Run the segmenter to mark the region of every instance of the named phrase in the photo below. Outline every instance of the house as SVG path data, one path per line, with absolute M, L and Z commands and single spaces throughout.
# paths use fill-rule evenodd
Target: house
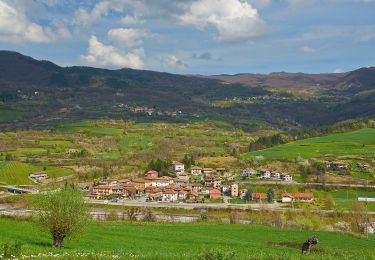
M 313 199 L 313 194 L 309 193 L 292 193 L 291 195 L 293 196 L 295 201 L 307 202 L 311 202 Z
M 209 193 L 210 199 L 220 199 L 221 197 L 221 193 L 219 189 L 215 188 L 214 188 L 212 189 L 211 189 Z
M 168 186 L 170 183 L 170 181 L 166 179 L 160 178 L 155 179 L 151 180 L 151 181 L 150 185 L 154 187 L 158 187 L 162 188 Z
M 256 193 L 258 192 L 253 192 L 252 195 L 252 200 L 257 200 L 259 201 L 267 199 L 267 194 L 265 193 L 260 193 L 262 192 Z
M 66 154 L 71 155 L 77 153 L 77 150 L 73 148 L 69 148 L 66 153 Z
M 159 175 L 157 171 L 151 170 L 147 172 L 146 171 L 144 178 L 147 179 L 154 179 L 158 178 L 158 174 Z
M 185 173 L 180 173 L 182 174 L 178 174 L 177 179 L 180 179 L 188 181 L 190 178 L 190 176 L 189 175 Z
M 282 203 L 288 203 L 293 201 L 294 199 L 294 198 L 291 194 L 287 193 L 283 193 L 281 197 Z
M 225 185 L 221 185 L 221 189 L 223 194 L 229 194 L 231 189 L 231 185 L 227 184 L 223 184 Z
M 33 172 L 29 174 L 29 178 L 37 181 L 42 181 L 48 178 L 48 173 L 46 171 L 42 171 L 40 172 Z
M 239 193 L 239 185 L 236 183 L 232 183 L 230 187 L 231 193 L 231 197 L 238 197 Z
M 240 189 L 239 194 L 239 198 L 244 199 L 246 196 L 248 190 L 246 189 Z
M 209 174 L 213 172 L 213 168 L 203 168 L 203 174 Z
M 328 162 L 327 164 L 327 168 L 342 170 L 350 169 L 349 168 L 349 164 L 345 162 L 341 161 L 335 161 L 331 162 Z
M 191 169 L 191 174 L 197 176 L 197 175 L 201 175 L 202 173 L 202 168 L 197 166 L 193 166 Z
M 284 181 L 292 181 L 292 176 L 288 174 L 281 174 L 280 178 Z
M 260 178 L 264 178 L 267 179 L 271 178 L 271 171 L 269 170 L 260 170 Z
M 132 187 L 124 187 L 122 191 L 122 196 L 125 197 L 133 197 L 135 196 L 137 192 L 136 188 Z
M 271 175 L 272 180 L 273 179 L 278 179 L 276 180 L 280 179 L 281 174 L 278 172 L 272 172 Z
M 211 177 L 209 177 L 205 179 L 205 186 L 208 187 L 220 188 L 221 186 L 221 179 L 219 177 L 215 176 Z
M 366 163 L 357 163 L 357 166 L 362 170 L 366 171 L 370 171 L 371 169 L 371 165 Z
M 133 182 L 134 183 L 136 184 L 136 188 L 140 190 L 144 190 L 146 188 L 151 185 L 151 181 L 149 180 L 147 180 L 143 178 L 137 178 L 139 179 L 134 179 Z
M 187 191 L 181 190 L 182 191 L 178 191 L 178 198 L 179 200 L 183 200 L 187 199 L 188 193 Z
M 178 199 L 178 193 L 176 191 L 167 189 L 164 189 L 161 193 L 161 197 L 160 195 L 161 201 L 177 201 Z
M 92 194 L 95 194 L 97 198 L 102 198 L 113 194 L 112 186 L 106 185 L 100 185 L 93 187 L 93 189 Z
M 255 174 L 257 173 L 256 170 L 252 169 L 243 169 L 242 172 L 242 176 L 246 177 L 250 177 L 250 176 Z
M 188 182 L 188 180 L 181 179 L 177 178 L 174 179 L 174 184 L 181 186 L 186 185 Z
M 176 173 L 181 173 L 185 172 L 184 164 L 181 164 L 183 163 L 177 161 L 173 161 L 172 168 L 173 166 L 173 171 Z

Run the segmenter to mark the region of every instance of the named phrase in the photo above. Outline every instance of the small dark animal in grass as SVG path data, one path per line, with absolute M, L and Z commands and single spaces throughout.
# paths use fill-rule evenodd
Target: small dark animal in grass
M 319 242 L 318 241 L 317 237 L 313 236 L 311 237 L 309 237 L 306 242 L 302 245 L 302 252 L 303 254 L 307 254 L 311 252 L 310 251 L 313 245 L 315 245 Z

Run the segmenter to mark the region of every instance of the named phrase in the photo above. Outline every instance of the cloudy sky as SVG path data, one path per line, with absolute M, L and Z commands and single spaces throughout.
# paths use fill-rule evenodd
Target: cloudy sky
M 17 51 L 34 58 L 50 60 L 62 66 L 84 65 L 114 69 L 126 67 L 186 74 L 210 74 L 255 72 L 266 73 L 274 71 L 307 72 L 332 72 L 348 71 L 361 67 L 375 65 L 375 0 L 84 0 L 0 0 L 0 49 Z

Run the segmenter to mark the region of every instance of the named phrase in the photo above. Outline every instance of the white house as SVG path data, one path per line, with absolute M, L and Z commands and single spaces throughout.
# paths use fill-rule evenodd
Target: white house
M 151 182 L 151 186 L 156 187 L 163 188 L 169 185 L 170 183 L 170 181 L 166 179 L 156 178 L 158 179 L 152 179 Z
M 292 181 L 292 176 L 288 174 L 283 174 L 280 176 L 283 181 Z
M 271 178 L 271 171 L 269 170 L 261 170 L 260 173 L 260 178 L 264 178 L 268 179 Z
M 271 178 L 279 180 L 277 179 L 280 179 L 281 174 L 278 172 L 272 172 L 271 174 Z
M 178 193 L 172 190 L 163 190 L 160 197 L 161 199 L 161 201 L 177 201 L 178 199 Z
M 185 172 L 184 164 L 181 163 L 177 161 L 173 161 L 173 171 L 176 173 L 181 173 Z
M 291 194 L 285 193 L 283 194 L 282 195 L 282 203 L 287 203 L 292 202 L 294 198 Z
M 202 173 L 202 168 L 197 166 L 193 166 L 191 169 L 191 174 L 194 175 L 201 175 Z
M 48 173 L 44 171 L 40 172 L 33 172 L 29 174 L 29 178 L 37 181 L 42 181 L 48 178 Z

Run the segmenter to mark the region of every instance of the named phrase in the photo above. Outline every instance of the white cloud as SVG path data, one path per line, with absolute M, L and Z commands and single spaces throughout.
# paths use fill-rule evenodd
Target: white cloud
M 126 25 L 139 25 L 144 23 L 145 21 L 135 16 L 127 15 L 125 16 L 121 19 L 121 22 Z
M 303 52 L 308 53 L 316 52 L 315 51 L 315 49 L 309 46 L 303 46 L 303 48 L 302 46 L 300 50 Z
M 211 27 L 215 27 L 218 33 L 217 39 L 224 41 L 234 41 L 245 40 L 263 35 L 265 32 L 265 26 L 256 9 L 252 7 L 249 3 L 238 0 L 202 0 L 193 2 L 188 9 L 180 18 L 181 22 L 187 25 L 191 25 L 201 30 Z
M 104 1 L 100 1 L 91 9 L 93 10 L 89 11 L 83 8 L 79 8 L 74 17 L 73 22 L 74 24 L 82 26 L 89 26 L 93 24 L 98 22 L 102 17 L 107 16 L 112 12 L 121 12 L 124 10 L 125 6 L 128 2 L 124 0 L 102 0 Z
M 142 69 L 144 66 L 143 58 L 145 57 L 144 49 L 140 48 L 135 49 L 125 52 L 117 48 L 112 45 L 106 45 L 97 40 L 96 36 L 92 36 L 89 40 L 89 46 L 87 50 L 87 55 L 82 55 L 80 58 L 83 63 L 88 65 L 97 66 L 111 67 L 118 68 L 127 67 L 137 69 Z
M 164 62 L 168 67 L 180 69 L 184 69 L 188 68 L 188 65 L 179 59 L 174 55 L 170 55 L 164 58 Z
M 59 33 L 55 33 L 50 27 L 45 27 L 33 22 L 29 20 L 25 13 L 5 1 L 0 0 L 0 41 L 20 42 L 47 43 L 55 40 L 55 38 L 60 36 Z
M 138 46 L 143 44 L 143 38 L 151 36 L 150 35 L 150 34 L 143 30 L 131 28 L 117 28 L 115 29 L 111 29 L 108 33 L 108 38 L 114 43 L 119 46 L 127 47 L 131 47 Z

